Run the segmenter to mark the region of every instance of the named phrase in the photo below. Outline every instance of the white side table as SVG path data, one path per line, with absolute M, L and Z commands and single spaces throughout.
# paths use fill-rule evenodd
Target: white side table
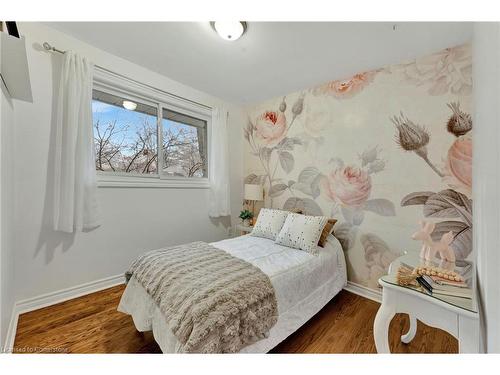
M 454 336 L 459 341 L 459 353 L 479 353 L 479 317 L 474 300 L 448 296 L 442 296 L 438 297 L 429 295 L 414 287 L 405 287 L 397 284 L 395 273 L 401 262 L 414 266 L 419 265 L 418 256 L 412 255 L 406 255 L 399 258 L 392 263 L 389 270 L 389 274 L 380 278 L 379 283 L 383 288 L 382 303 L 374 320 L 374 337 L 377 353 L 390 353 L 388 333 L 390 323 L 396 313 L 405 313 L 409 315 L 410 323 L 409 331 L 401 337 L 401 341 L 406 344 L 411 342 L 417 333 L 417 319 L 430 326 L 442 329 Z

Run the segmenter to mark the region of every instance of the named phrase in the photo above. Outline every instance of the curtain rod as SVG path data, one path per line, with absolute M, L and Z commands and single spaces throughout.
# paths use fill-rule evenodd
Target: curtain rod
M 198 105 L 209 109 L 213 108 L 205 104 L 181 97 L 177 95 L 173 94 L 144 83 L 138 81 L 128 77 L 119 73 L 114 72 L 108 69 L 96 64 L 93 65 L 101 70 L 123 77 L 122 78 L 136 82 L 136 83 L 147 87 L 151 89 L 156 90 L 168 95 L 177 97 L 178 98 Z M 49 52 L 54 52 L 62 54 L 66 54 L 66 51 L 58 49 L 53 46 L 45 41 L 42 45 L 45 50 Z
M 44 42 L 43 44 L 43 48 L 48 51 L 58 52 L 59 53 L 63 54 L 67 51 L 63 51 L 56 48 L 52 46 L 47 42 Z

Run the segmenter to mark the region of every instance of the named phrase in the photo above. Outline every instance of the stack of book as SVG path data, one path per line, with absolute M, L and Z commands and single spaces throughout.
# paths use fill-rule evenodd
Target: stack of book
M 423 287 L 425 291 L 432 295 L 439 296 L 451 296 L 463 298 L 472 299 L 473 295 L 471 286 L 465 281 L 452 281 L 436 276 L 423 275 L 417 278 L 418 283 Z M 470 263 L 469 263 L 462 266 L 458 264 L 454 271 L 458 273 L 466 280 L 470 273 L 471 267 Z

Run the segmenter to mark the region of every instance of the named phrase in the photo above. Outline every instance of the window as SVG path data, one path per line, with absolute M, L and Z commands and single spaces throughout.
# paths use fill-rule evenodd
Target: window
M 163 163 L 162 165 L 164 174 L 171 176 L 194 177 L 208 177 L 206 160 L 207 142 L 207 128 L 206 121 L 202 120 L 170 110 L 164 108 L 162 123 Z
M 157 108 L 135 101 L 136 107 L 133 111 L 123 107 L 124 98 L 93 89 L 93 103 L 92 101 L 95 152 L 96 158 L 96 170 L 104 172 L 115 172 L 141 174 L 154 174 L 158 173 L 157 152 Z
M 208 187 L 208 134 L 210 119 L 210 109 L 175 97 L 169 97 L 166 93 L 159 95 L 157 91 L 148 87 L 136 87 L 137 91 L 122 84 L 112 87 L 95 82 L 92 103 L 94 144 L 96 157 L 96 166 L 100 186 L 165 186 Z

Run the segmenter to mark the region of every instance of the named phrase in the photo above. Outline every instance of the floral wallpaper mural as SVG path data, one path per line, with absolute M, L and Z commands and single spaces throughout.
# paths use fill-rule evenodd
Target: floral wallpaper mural
M 286 209 L 300 209 L 311 215 L 325 215 L 339 219 L 333 231 L 341 243 L 348 263 L 348 277 L 350 281 L 371 288 L 377 288 L 377 279 L 386 272 L 391 261 L 404 251 L 419 251 L 420 245 L 410 237 L 422 219 L 434 221 L 437 225 L 432 237 L 439 239 L 444 232 L 453 231 L 452 247 L 458 260 L 469 257 L 472 249 L 472 140 L 471 136 L 472 124 L 472 69 L 470 45 L 462 45 L 404 63 L 358 74 L 343 80 L 337 80 L 267 101 L 248 109 L 248 122 L 244 129 L 246 183 L 262 184 L 266 192 L 265 206 Z

